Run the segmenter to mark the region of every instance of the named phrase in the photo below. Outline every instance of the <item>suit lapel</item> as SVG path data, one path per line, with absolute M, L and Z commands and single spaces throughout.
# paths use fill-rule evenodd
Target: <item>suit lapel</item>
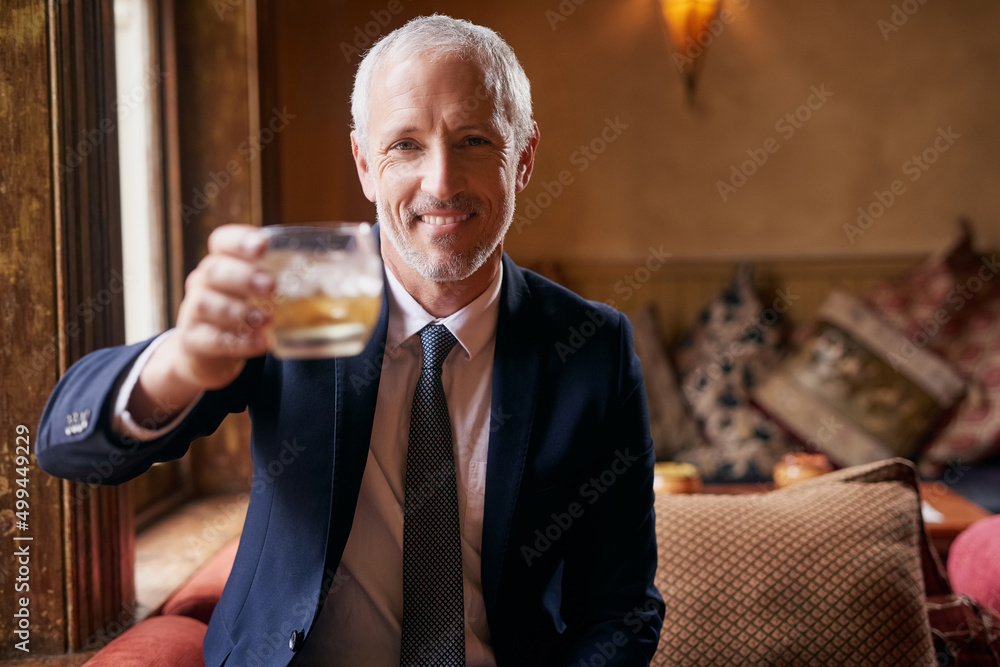
M 388 327 L 388 297 L 384 288 L 382 305 L 378 322 L 369 343 L 361 354 L 353 357 L 338 358 L 335 362 L 336 387 L 334 443 L 335 449 L 332 476 L 330 538 L 327 545 L 327 563 L 339 562 L 352 525 L 361 483 L 369 451 Z
M 482 545 L 482 581 L 487 617 L 494 619 L 512 518 L 526 458 L 536 393 L 540 351 L 532 337 L 531 318 L 531 295 L 518 267 L 505 254 L 504 259 L 504 274 L 497 328 L 492 383 L 491 414 Z

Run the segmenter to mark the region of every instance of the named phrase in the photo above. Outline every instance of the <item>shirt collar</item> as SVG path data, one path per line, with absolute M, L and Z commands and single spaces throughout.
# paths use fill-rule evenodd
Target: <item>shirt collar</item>
M 396 352 L 397 348 L 429 324 L 436 323 L 445 325 L 464 349 L 467 359 L 472 359 L 482 351 L 495 335 L 499 309 L 499 301 L 503 272 L 502 262 L 495 278 L 478 297 L 458 311 L 445 318 L 435 318 L 424 309 L 405 289 L 388 267 L 385 272 L 388 284 L 389 314 L 387 337 L 387 351 L 391 354 Z

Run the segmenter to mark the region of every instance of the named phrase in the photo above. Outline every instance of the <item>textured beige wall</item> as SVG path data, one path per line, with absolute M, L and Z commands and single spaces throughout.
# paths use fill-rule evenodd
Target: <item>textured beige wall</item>
M 411 16 L 436 10 L 491 25 L 513 45 L 531 78 L 542 139 L 533 181 L 519 203 L 517 225 L 508 238 L 508 250 L 521 261 L 544 258 L 632 260 L 659 246 L 679 257 L 786 257 L 929 252 L 948 242 L 958 215 L 971 216 L 983 247 L 1000 246 L 1000 4 L 979 0 L 841 0 L 832 3 L 794 0 L 722 0 L 734 18 L 710 47 L 700 81 L 697 110 L 685 105 L 680 79 L 669 54 L 656 0 L 512 0 L 502 3 L 410 0 L 382 1 L 288 10 L 278 27 L 285 36 L 278 57 L 295 65 L 279 64 L 284 95 L 307 111 L 282 137 L 283 210 L 287 219 L 358 217 L 367 212 L 360 194 L 321 186 L 326 174 L 342 183 L 353 178 L 342 130 L 347 123 L 346 106 L 329 104 L 348 95 L 348 66 L 339 44 L 354 39 L 354 29 L 388 7 L 399 7 L 385 29 L 396 28 Z M 891 193 L 895 180 L 895 201 L 861 234 L 850 239 L 843 226 L 856 223 L 858 206 L 871 207 L 877 191 Z M 723 200 L 718 185 L 749 159 L 748 150 L 768 160 Z M 923 172 L 909 160 L 928 149 L 936 161 Z M 309 100 L 325 99 L 323 115 L 309 121 Z M 332 122 L 337 129 L 318 152 L 316 136 Z M 912 12 L 891 32 L 894 5 Z M 806 120 L 795 127 L 784 118 L 798 111 Z M 590 145 L 603 153 L 590 158 L 579 148 Z M 822 103 L 814 90 L 833 93 Z

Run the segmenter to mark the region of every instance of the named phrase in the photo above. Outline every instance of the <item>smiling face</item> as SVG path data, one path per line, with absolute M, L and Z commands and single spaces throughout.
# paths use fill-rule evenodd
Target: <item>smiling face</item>
M 538 131 L 520 155 L 511 143 L 512 132 L 508 123 L 498 120 L 493 100 L 486 96 L 481 69 L 474 63 L 451 58 L 434 61 L 419 55 L 376 72 L 372 83 L 367 156 L 352 138 L 355 160 L 366 196 L 376 203 L 380 228 L 389 242 L 382 245 L 383 258 L 406 288 L 423 280 L 438 283 L 469 281 L 489 283 L 499 264 L 503 238 L 513 218 L 515 194 L 525 187 L 531 172 Z

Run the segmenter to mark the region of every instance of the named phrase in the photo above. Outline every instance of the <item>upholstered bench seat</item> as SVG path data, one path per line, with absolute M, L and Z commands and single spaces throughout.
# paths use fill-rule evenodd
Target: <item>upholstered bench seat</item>
M 209 620 L 216 604 L 219 600 L 235 559 L 239 539 L 234 539 L 219 551 L 167 600 L 157 614 L 142 621 L 114 640 L 86 663 L 88 667 L 204 667 L 202 647 Z
M 184 616 L 167 615 L 148 618 L 115 639 L 86 663 L 87 667 L 204 667 L 204 662 L 202 646 L 208 625 L 198 620 Z
M 912 464 L 898 459 L 844 470 L 790 489 L 765 495 L 723 498 L 710 496 L 656 497 L 660 564 L 656 582 L 668 602 L 668 615 L 653 665 L 709 665 L 766 662 L 801 665 L 872 664 L 871 655 L 882 655 L 877 664 L 933 664 L 934 656 L 946 656 L 949 665 L 1000 665 L 1000 622 L 983 607 L 964 596 L 955 596 L 930 547 L 921 522 L 915 471 Z M 238 539 L 221 550 L 167 600 L 158 615 L 146 619 L 103 648 L 87 665 L 94 667 L 203 667 L 202 645 L 210 616 L 221 594 L 235 558 Z M 966 592 L 980 595 L 988 606 L 996 600 L 983 586 L 984 567 L 992 573 L 997 522 L 989 520 L 955 544 L 958 563 L 975 564 L 968 579 L 980 585 Z
M 165 615 L 176 615 L 190 617 L 208 623 L 215 606 L 221 597 L 225 585 L 234 562 L 239 541 L 235 539 L 220 550 L 164 603 L 161 613 Z

